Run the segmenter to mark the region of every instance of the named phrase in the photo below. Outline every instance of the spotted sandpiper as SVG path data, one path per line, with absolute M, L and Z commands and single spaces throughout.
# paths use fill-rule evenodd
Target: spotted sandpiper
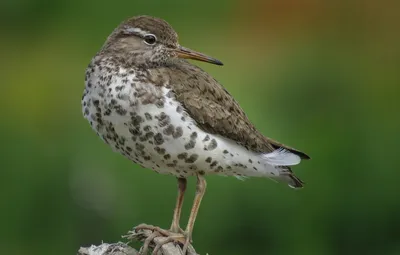
M 259 132 L 249 120 L 240 106 L 224 87 L 206 72 L 186 60 L 191 59 L 221 65 L 221 61 L 203 54 L 181 46 L 178 42 L 178 35 L 167 22 L 161 19 L 147 16 L 138 16 L 126 20 L 113 31 L 87 68 L 85 80 L 86 85 L 82 100 L 83 114 L 97 134 L 113 149 L 139 165 L 153 170 L 158 173 L 174 175 L 178 181 L 178 195 L 171 228 L 168 233 L 179 234 L 183 243 L 183 250 L 186 250 L 191 239 L 194 224 L 200 204 L 206 188 L 205 175 L 215 174 L 239 177 L 265 177 L 283 181 L 293 188 L 303 187 L 303 182 L 292 173 L 290 166 L 300 163 L 301 159 L 310 159 L 305 153 L 268 138 Z M 186 230 L 181 230 L 179 222 L 187 178 L 191 176 L 197 176 L 196 194 Z M 143 228 L 154 228 L 142 224 Z

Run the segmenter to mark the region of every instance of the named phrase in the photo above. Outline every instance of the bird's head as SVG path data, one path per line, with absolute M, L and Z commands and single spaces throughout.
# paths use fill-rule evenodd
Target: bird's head
M 178 35 L 170 25 L 164 20 L 148 16 L 138 16 L 129 19 L 120 24 L 108 38 L 102 50 L 103 53 L 107 53 L 116 54 L 120 57 L 129 59 L 136 64 L 142 65 L 157 66 L 168 64 L 179 58 L 193 59 L 218 65 L 222 65 L 221 61 L 206 55 L 181 46 L 178 42 Z

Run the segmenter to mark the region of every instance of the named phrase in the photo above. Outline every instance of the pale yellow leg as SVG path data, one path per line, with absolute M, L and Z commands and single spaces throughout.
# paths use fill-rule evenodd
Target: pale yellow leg
M 170 230 L 172 232 L 179 233 L 183 233 L 182 229 L 180 227 L 180 223 L 179 225 L 180 220 L 182 207 L 184 199 L 184 194 L 186 190 L 187 182 L 188 181 L 184 178 L 178 178 L 178 193 L 177 198 L 176 205 L 174 210 L 173 219 Z
M 205 193 L 206 187 L 206 181 L 203 175 L 197 175 L 197 179 L 196 192 L 193 204 L 191 211 L 186 229 L 184 232 L 180 229 L 179 224 L 184 195 L 186 188 L 187 180 L 183 178 L 178 178 L 178 193 L 177 200 L 174 212 L 173 219 L 170 231 L 161 229 L 159 227 L 143 224 L 136 227 L 137 230 L 142 229 L 146 229 L 151 230 L 158 233 L 154 233 L 145 241 L 147 247 L 144 247 L 144 251 L 148 251 L 148 245 L 153 238 L 161 235 L 167 237 L 165 241 L 156 246 L 153 252 L 153 254 L 157 253 L 161 247 L 163 245 L 170 242 L 179 242 L 184 244 L 183 249 L 183 254 L 186 254 L 187 250 L 192 238 L 192 234 L 195 222 L 202 199 Z M 184 235 L 179 235 L 180 232 Z
M 186 239 L 183 249 L 183 254 L 186 254 L 186 252 L 190 242 L 191 242 L 194 225 L 198 212 L 201 202 L 206 190 L 206 181 L 203 175 L 197 175 L 197 179 L 196 192 L 193 205 L 191 211 L 188 223 L 185 231 L 185 235 Z

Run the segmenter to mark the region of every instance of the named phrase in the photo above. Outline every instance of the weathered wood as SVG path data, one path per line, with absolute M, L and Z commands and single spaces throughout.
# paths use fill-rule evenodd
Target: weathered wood
M 103 243 L 97 246 L 92 244 L 90 247 L 81 247 L 78 252 L 78 255 L 139 255 L 141 251 L 138 251 L 127 244 L 122 242 L 109 244 L 107 243 Z M 149 230 L 140 230 L 136 232 L 134 228 L 133 230 L 129 231 L 127 235 L 122 236 L 127 239 L 129 244 L 132 241 L 138 241 L 144 243 L 145 241 L 153 232 Z M 180 245 L 172 242 L 163 245 L 158 251 L 157 255 L 183 255 L 182 249 Z M 149 244 L 149 248 L 152 250 L 159 244 L 166 240 L 168 237 L 161 236 L 159 237 L 155 237 Z M 193 247 L 194 246 L 189 245 L 186 255 L 198 255 Z M 149 253 L 151 252 L 149 249 Z

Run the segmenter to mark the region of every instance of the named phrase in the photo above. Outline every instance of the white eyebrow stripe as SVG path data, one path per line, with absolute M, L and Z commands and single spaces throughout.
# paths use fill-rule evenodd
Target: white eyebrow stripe
M 148 34 L 150 34 L 150 33 L 140 29 L 141 28 L 136 28 L 129 27 L 125 28 L 125 31 L 129 33 L 134 33 L 138 34 L 142 36 L 144 36 Z

